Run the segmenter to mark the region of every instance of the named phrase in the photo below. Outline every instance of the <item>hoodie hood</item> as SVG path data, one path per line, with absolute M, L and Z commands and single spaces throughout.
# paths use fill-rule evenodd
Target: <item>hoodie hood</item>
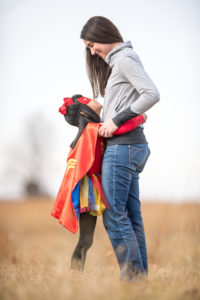
M 112 64 L 115 54 L 117 53 L 124 49 L 129 48 L 133 49 L 131 41 L 127 41 L 120 44 L 120 45 L 116 47 L 107 54 L 105 58 L 105 62 L 111 67 L 112 67 L 113 63 Z

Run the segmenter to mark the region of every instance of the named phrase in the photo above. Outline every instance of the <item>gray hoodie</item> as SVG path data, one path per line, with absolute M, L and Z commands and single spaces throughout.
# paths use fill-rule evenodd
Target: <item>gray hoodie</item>
M 145 112 L 161 99 L 156 87 L 146 72 L 139 57 L 134 50 L 130 41 L 122 43 L 107 54 L 105 58 L 106 63 L 110 66 L 112 70 L 106 86 L 104 100 L 102 119 L 103 122 L 112 118 L 116 125 L 119 126 L 125 121 L 137 115 Z M 115 137 L 108 139 L 107 145 L 118 143 L 124 144 L 146 142 L 145 136 L 143 134 L 143 125 L 140 125 L 139 129 L 137 128 L 130 133 L 128 133 L 120 137 Z M 124 119 L 124 112 L 124 111 L 126 116 Z M 130 138 L 126 138 L 127 135 Z M 134 136 L 138 136 L 135 139 Z
M 160 98 L 159 93 L 156 87 L 144 69 L 139 57 L 135 52 L 130 41 L 122 43 L 117 47 L 110 51 L 105 58 L 106 63 L 111 67 L 112 71 L 107 83 L 105 91 L 103 113 L 102 117 L 104 121 L 113 117 L 123 110 L 130 106 L 131 110 L 137 114 L 141 114 L 151 108 L 154 104 L 158 102 Z

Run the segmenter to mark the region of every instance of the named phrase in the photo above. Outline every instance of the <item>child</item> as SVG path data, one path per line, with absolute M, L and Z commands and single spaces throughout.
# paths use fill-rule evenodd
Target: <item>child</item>
M 108 206 L 101 185 L 101 167 L 105 145 L 105 139 L 97 134 L 100 127 L 100 113 L 102 105 L 93 99 L 86 98 L 81 95 L 75 95 L 71 98 L 64 98 L 64 103 L 59 110 L 64 116 L 65 120 L 70 124 L 79 128 L 78 134 L 70 146 L 71 148 L 67 160 L 67 167 L 57 196 L 51 212 L 51 215 L 58 219 L 60 224 L 75 234 L 77 232 L 79 220 L 80 234 L 79 240 L 71 259 L 71 268 L 83 272 L 87 250 L 91 247 L 97 218 Z M 146 115 L 140 115 L 126 122 L 114 132 L 114 135 L 119 134 L 123 134 L 135 128 L 139 125 L 145 122 Z

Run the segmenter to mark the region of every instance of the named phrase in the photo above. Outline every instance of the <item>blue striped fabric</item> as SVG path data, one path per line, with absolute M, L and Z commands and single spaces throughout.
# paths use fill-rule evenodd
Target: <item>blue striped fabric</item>
M 72 201 L 73 205 L 77 218 L 78 220 L 79 218 L 79 197 L 80 189 L 80 185 L 81 179 L 77 184 L 72 193 Z

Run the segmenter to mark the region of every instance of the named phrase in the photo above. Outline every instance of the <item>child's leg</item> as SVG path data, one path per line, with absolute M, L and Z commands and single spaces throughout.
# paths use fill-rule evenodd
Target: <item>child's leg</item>
M 87 252 L 87 251 L 91 246 L 93 242 L 93 237 L 96 224 L 97 217 L 93 216 L 88 213 L 82 213 L 79 218 L 80 234 L 78 243 L 76 247 L 72 256 L 71 263 L 71 268 L 76 270 L 83 271 L 84 267 L 85 260 Z

